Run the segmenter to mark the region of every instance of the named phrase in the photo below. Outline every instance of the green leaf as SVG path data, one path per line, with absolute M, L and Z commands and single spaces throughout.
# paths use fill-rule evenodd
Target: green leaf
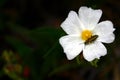
M 8 24 L 9 27 L 8 27 L 10 31 L 11 31 L 15 34 L 18 34 L 24 37 L 28 37 L 30 32 L 30 30 L 24 27 L 14 24 Z
M 99 60 L 100 59 L 96 59 L 94 60 L 91 62 L 90 62 L 92 66 L 97 67 L 98 65 L 97 64 Z
M 14 37 L 8 36 L 5 37 L 6 42 L 12 46 L 22 57 L 29 55 L 29 53 L 33 52 L 31 51 L 33 50 L 29 47 L 22 41 Z
M 45 56 L 46 55 L 50 53 L 55 49 L 57 45 L 59 45 L 59 43 L 58 43 L 59 39 L 61 36 L 61 34 L 65 33 L 61 31 L 61 29 L 54 28 L 50 27 L 40 27 L 42 28 L 37 28 L 33 30 L 32 29 L 29 35 L 30 38 L 33 43 L 38 47 L 38 51 Z
M 76 58 L 77 63 L 80 64 L 81 64 L 80 58 L 79 54 Z
M 55 28 L 51 27 L 39 27 L 41 28 L 37 28 L 31 31 L 30 33 L 31 39 L 38 42 L 43 41 L 44 42 L 50 40 L 58 40 L 61 36 L 61 34 L 65 33 L 60 29 Z

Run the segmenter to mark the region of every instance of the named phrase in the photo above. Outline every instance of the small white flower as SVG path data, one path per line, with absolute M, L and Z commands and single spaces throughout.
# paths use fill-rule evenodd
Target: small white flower
M 64 52 L 66 55 L 69 61 L 70 60 L 74 59 L 77 56 L 83 51 L 83 56 L 87 61 L 91 61 L 97 58 L 98 59 L 102 56 L 106 55 L 107 53 L 107 51 L 105 47 L 102 43 L 110 43 L 114 41 L 115 37 L 115 35 L 113 33 L 114 30 L 112 22 L 107 20 L 99 23 L 98 22 L 102 14 L 102 11 L 100 9 L 96 10 L 91 9 L 91 8 L 86 7 L 82 7 L 79 9 L 78 16 L 75 11 L 70 11 L 67 18 L 66 19 L 61 25 L 62 29 L 67 33 L 67 35 L 60 38 L 59 41 L 64 50 Z

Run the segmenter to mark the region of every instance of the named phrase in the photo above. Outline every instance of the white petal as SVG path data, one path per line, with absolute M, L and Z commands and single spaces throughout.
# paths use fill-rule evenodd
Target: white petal
M 69 34 L 79 34 L 81 31 L 80 25 L 81 26 L 77 13 L 76 15 L 76 12 L 72 11 L 70 11 L 67 18 L 66 19 L 61 25 L 61 26 L 66 33 Z
M 64 36 L 60 38 L 59 41 L 64 50 L 65 53 L 68 59 L 68 60 L 72 60 L 73 59 L 78 55 L 80 54 L 80 53 L 83 49 L 84 45 L 82 40 L 80 40 L 80 38 L 73 36 Z
M 107 51 L 104 45 L 100 42 L 94 42 L 93 44 L 87 45 L 86 44 L 84 51 L 83 49 L 83 54 L 84 58 L 88 61 L 91 61 L 97 58 L 98 59 L 102 56 L 106 55 L 107 53 Z
M 86 7 L 80 7 L 79 12 L 79 17 L 81 21 L 84 25 L 84 27 L 91 30 L 95 27 L 99 20 L 102 14 L 102 11 L 100 9 L 94 10 L 90 8 Z
M 113 32 L 115 29 L 114 30 L 113 25 L 111 21 L 104 21 L 100 23 L 99 23 L 94 30 L 94 33 L 99 36 L 97 40 L 105 43 L 110 43 L 114 41 L 115 37 L 115 34 L 114 36 Z
M 105 43 L 112 43 L 115 39 L 115 35 L 113 33 L 108 35 L 98 37 L 97 41 L 99 41 Z

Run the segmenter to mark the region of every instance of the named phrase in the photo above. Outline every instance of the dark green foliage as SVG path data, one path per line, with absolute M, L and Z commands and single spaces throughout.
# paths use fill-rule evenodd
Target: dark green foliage
M 120 60 L 119 50 L 120 44 L 120 36 L 119 19 L 117 19 L 119 15 L 119 2 L 110 0 L 74 0 L 76 1 L 64 0 L 59 1 L 51 0 L 0 0 L 0 52 L 0 80 L 4 80 L 5 79 L 1 79 L 1 77 L 5 75 L 6 76 L 11 77 L 5 73 L 3 69 L 6 64 L 4 58 L 1 57 L 4 51 L 12 51 L 15 57 L 16 53 L 19 56 L 20 60 L 15 59 L 13 64 L 18 63 L 22 66 L 22 72 L 19 76 L 24 80 L 65 80 L 97 80 L 114 80 L 115 77 L 120 73 L 114 73 L 114 69 L 115 70 L 119 68 L 118 67 Z M 98 8 L 103 10 L 103 15 L 102 20 L 111 19 L 112 22 L 114 22 L 116 30 L 115 29 L 115 34 L 116 38 L 113 44 L 105 44 L 105 45 L 107 49 L 107 55 L 103 57 L 100 57 L 100 60 L 96 59 L 94 61 L 90 62 L 85 61 L 83 57 L 82 53 L 75 58 L 77 59 L 71 60 L 72 61 L 67 60 L 65 53 L 63 53 L 63 50 L 59 43 L 59 39 L 60 37 L 65 35 L 65 33 L 60 27 L 60 23 L 65 20 L 70 10 L 73 10 L 78 11 L 79 7 L 81 7 L 81 5 L 82 5 L 94 8 L 94 9 Z M 28 78 L 23 75 L 25 66 L 26 66 L 31 70 L 29 71 L 28 72 Z M 88 44 L 95 40 L 98 36 L 95 35 L 84 44 Z M 49 23 L 54 25 L 52 26 L 41 26 L 44 25 L 49 25 Z M 116 52 L 117 47 L 118 51 Z M 57 28 L 56 26 L 57 23 Z M 113 73 L 115 74 L 114 76 Z M 67 79 L 66 78 L 67 75 Z

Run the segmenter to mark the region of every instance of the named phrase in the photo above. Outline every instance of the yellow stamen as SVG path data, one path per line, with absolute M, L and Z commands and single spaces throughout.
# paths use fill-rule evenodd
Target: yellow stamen
M 86 41 L 87 40 L 92 37 L 92 32 L 89 30 L 84 30 L 83 32 L 82 30 L 81 38 Z

